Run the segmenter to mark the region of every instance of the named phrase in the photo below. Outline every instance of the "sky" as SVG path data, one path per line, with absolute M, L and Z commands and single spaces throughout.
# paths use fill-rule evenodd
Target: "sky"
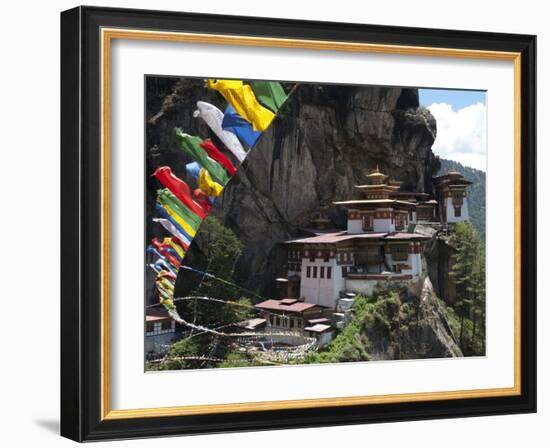
M 486 171 L 486 91 L 478 91 L 433 89 L 419 89 L 420 104 L 430 110 L 437 123 L 437 136 L 432 149 L 434 153 L 442 158 L 450 159 L 470 167 Z

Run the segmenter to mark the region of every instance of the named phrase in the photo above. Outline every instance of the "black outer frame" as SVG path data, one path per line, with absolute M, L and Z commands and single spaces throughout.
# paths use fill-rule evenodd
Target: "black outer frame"
M 61 435 L 79 441 L 289 428 L 518 413 L 536 412 L 536 84 L 536 36 L 524 35 L 322 22 L 90 7 L 78 7 L 61 13 L 61 321 Z M 100 130 L 100 27 L 136 28 L 154 30 L 373 43 L 501 51 L 521 52 L 521 173 L 522 177 L 521 256 L 521 395 L 517 396 L 351 406 L 275 411 L 266 411 L 100 421 L 100 310 L 101 302 L 100 263 Z

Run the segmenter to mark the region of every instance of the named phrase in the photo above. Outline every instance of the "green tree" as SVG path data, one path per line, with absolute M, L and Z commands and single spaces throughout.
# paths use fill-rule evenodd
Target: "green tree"
M 185 297 L 176 297 L 184 300 L 176 301 L 179 314 L 188 322 L 205 329 L 190 329 L 183 339 L 175 343 L 171 348 L 160 368 L 170 365 L 176 368 L 217 367 L 221 364 L 218 360 L 230 355 L 233 348 L 233 340 L 207 330 L 216 330 L 220 332 L 239 332 L 236 324 L 254 315 L 254 310 L 250 298 L 243 296 L 243 289 L 236 285 L 235 274 L 235 266 L 242 253 L 242 244 L 236 234 L 230 229 L 222 225 L 215 217 L 209 216 L 202 223 L 194 242 L 207 262 L 199 284 L 185 293 Z M 239 361 L 237 352 L 223 366 L 232 366 Z
M 195 238 L 195 242 L 206 258 L 207 262 L 205 270 L 198 285 L 185 295 L 192 297 L 204 297 L 217 299 L 225 301 L 237 301 L 241 296 L 242 290 L 235 285 L 234 273 L 236 264 L 242 253 L 242 244 L 234 232 L 221 224 L 215 217 L 209 216 L 202 222 L 200 231 Z M 205 300 L 185 300 L 178 303 L 178 311 L 186 320 L 206 326 L 219 325 L 235 321 L 237 313 L 242 313 L 241 307 Z M 197 275 L 195 272 L 189 275 Z
M 199 360 L 193 359 L 201 356 L 200 340 L 196 337 L 186 337 L 174 343 L 170 348 L 164 360 L 159 364 L 159 370 L 177 370 L 187 368 L 195 368 L 199 366 Z
M 484 351 L 484 341 L 485 291 L 485 255 L 482 243 L 478 233 L 471 224 L 463 222 L 454 225 L 450 242 L 453 248 L 452 265 L 449 275 L 454 280 L 457 294 L 457 300 L 453 308 L 460 318 L 459 345 L 465 354 L 472 354 L 478 351 L 475 345 L 481 345 Z M 466 325 L 471 323 L 471 339 L 466 342 Z
M 204 295 L 217 298 L 226 299 L 229 297 L 237 297 L 240 292 L 233 284 L 236 263 L 241 255 L 243 248 L 242 244 L 236 234 L 230 229 L 224 226 L 214 216 L 208 216 L 201 224 L 199 243 L 207 259 L 207 273 L 211 275 L 205 277 L 195 292 L 199 295 Z

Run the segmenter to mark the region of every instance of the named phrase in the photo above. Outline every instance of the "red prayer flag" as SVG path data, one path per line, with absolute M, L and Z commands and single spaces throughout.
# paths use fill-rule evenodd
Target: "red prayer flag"
M 232 164 L 230 160 L 216 147 L 210 139 L 205 139 L 199 146 L 204 149 L 212 159 L 213 159 L 223 166 L 230 176 L 233 176 L 236 172 L 236 168 Z
M 160 243 L 156 237 L 151 240 L 151 241 L 159 253 L 163 255 L 171 264 L 177 268 L 179 268 L 180 264 L 179 260 L 176 259 L 173 255 L 169 253 L 166 246 L 164 243 Z
M 183 242 L 178 238 L 174 236 L 172 236 L 172 241 L 180 246 L 184 251 L 185 253 L 189 248 L 189 246 Z
M 187 183 L 180 179 L 172 173 L 171 168 L 167 166 L 161 166 L 153 174 L 163 186 L 167 188 L 189 209 L 200 218 L 203 219 L 207 216 L 207 211 L 198 203 L 193 199 L 190 188 Z
M 199 188 L 198 188 L 193 191 L 193 195 L 196 202 L 200 204 L 206 212 L 210 212 L 209 211 L 212 205 L 210 201 L 209 196 Z

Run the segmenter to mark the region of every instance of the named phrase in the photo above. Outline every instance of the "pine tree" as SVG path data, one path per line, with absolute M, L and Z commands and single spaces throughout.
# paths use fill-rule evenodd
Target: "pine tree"
M 479 235 L 470 223 L 457 223 L 453 229 L 451 243 L 454 250 L 452 267 L 449 274 L 456 284 L 457 299 L 454 308 L 460 318 L 460 325 L 459 344 L 464 353 L 476 353 L 477 338 L 481 338 L 481 345 L 484 352 L 485 285 L 485 253 Z M 472 321 L 472 330 L 470 343 L 466 345 L 465 336 L 465 320 Z M 482 332 L 478 333 L 478 325 L 482 325 Z

